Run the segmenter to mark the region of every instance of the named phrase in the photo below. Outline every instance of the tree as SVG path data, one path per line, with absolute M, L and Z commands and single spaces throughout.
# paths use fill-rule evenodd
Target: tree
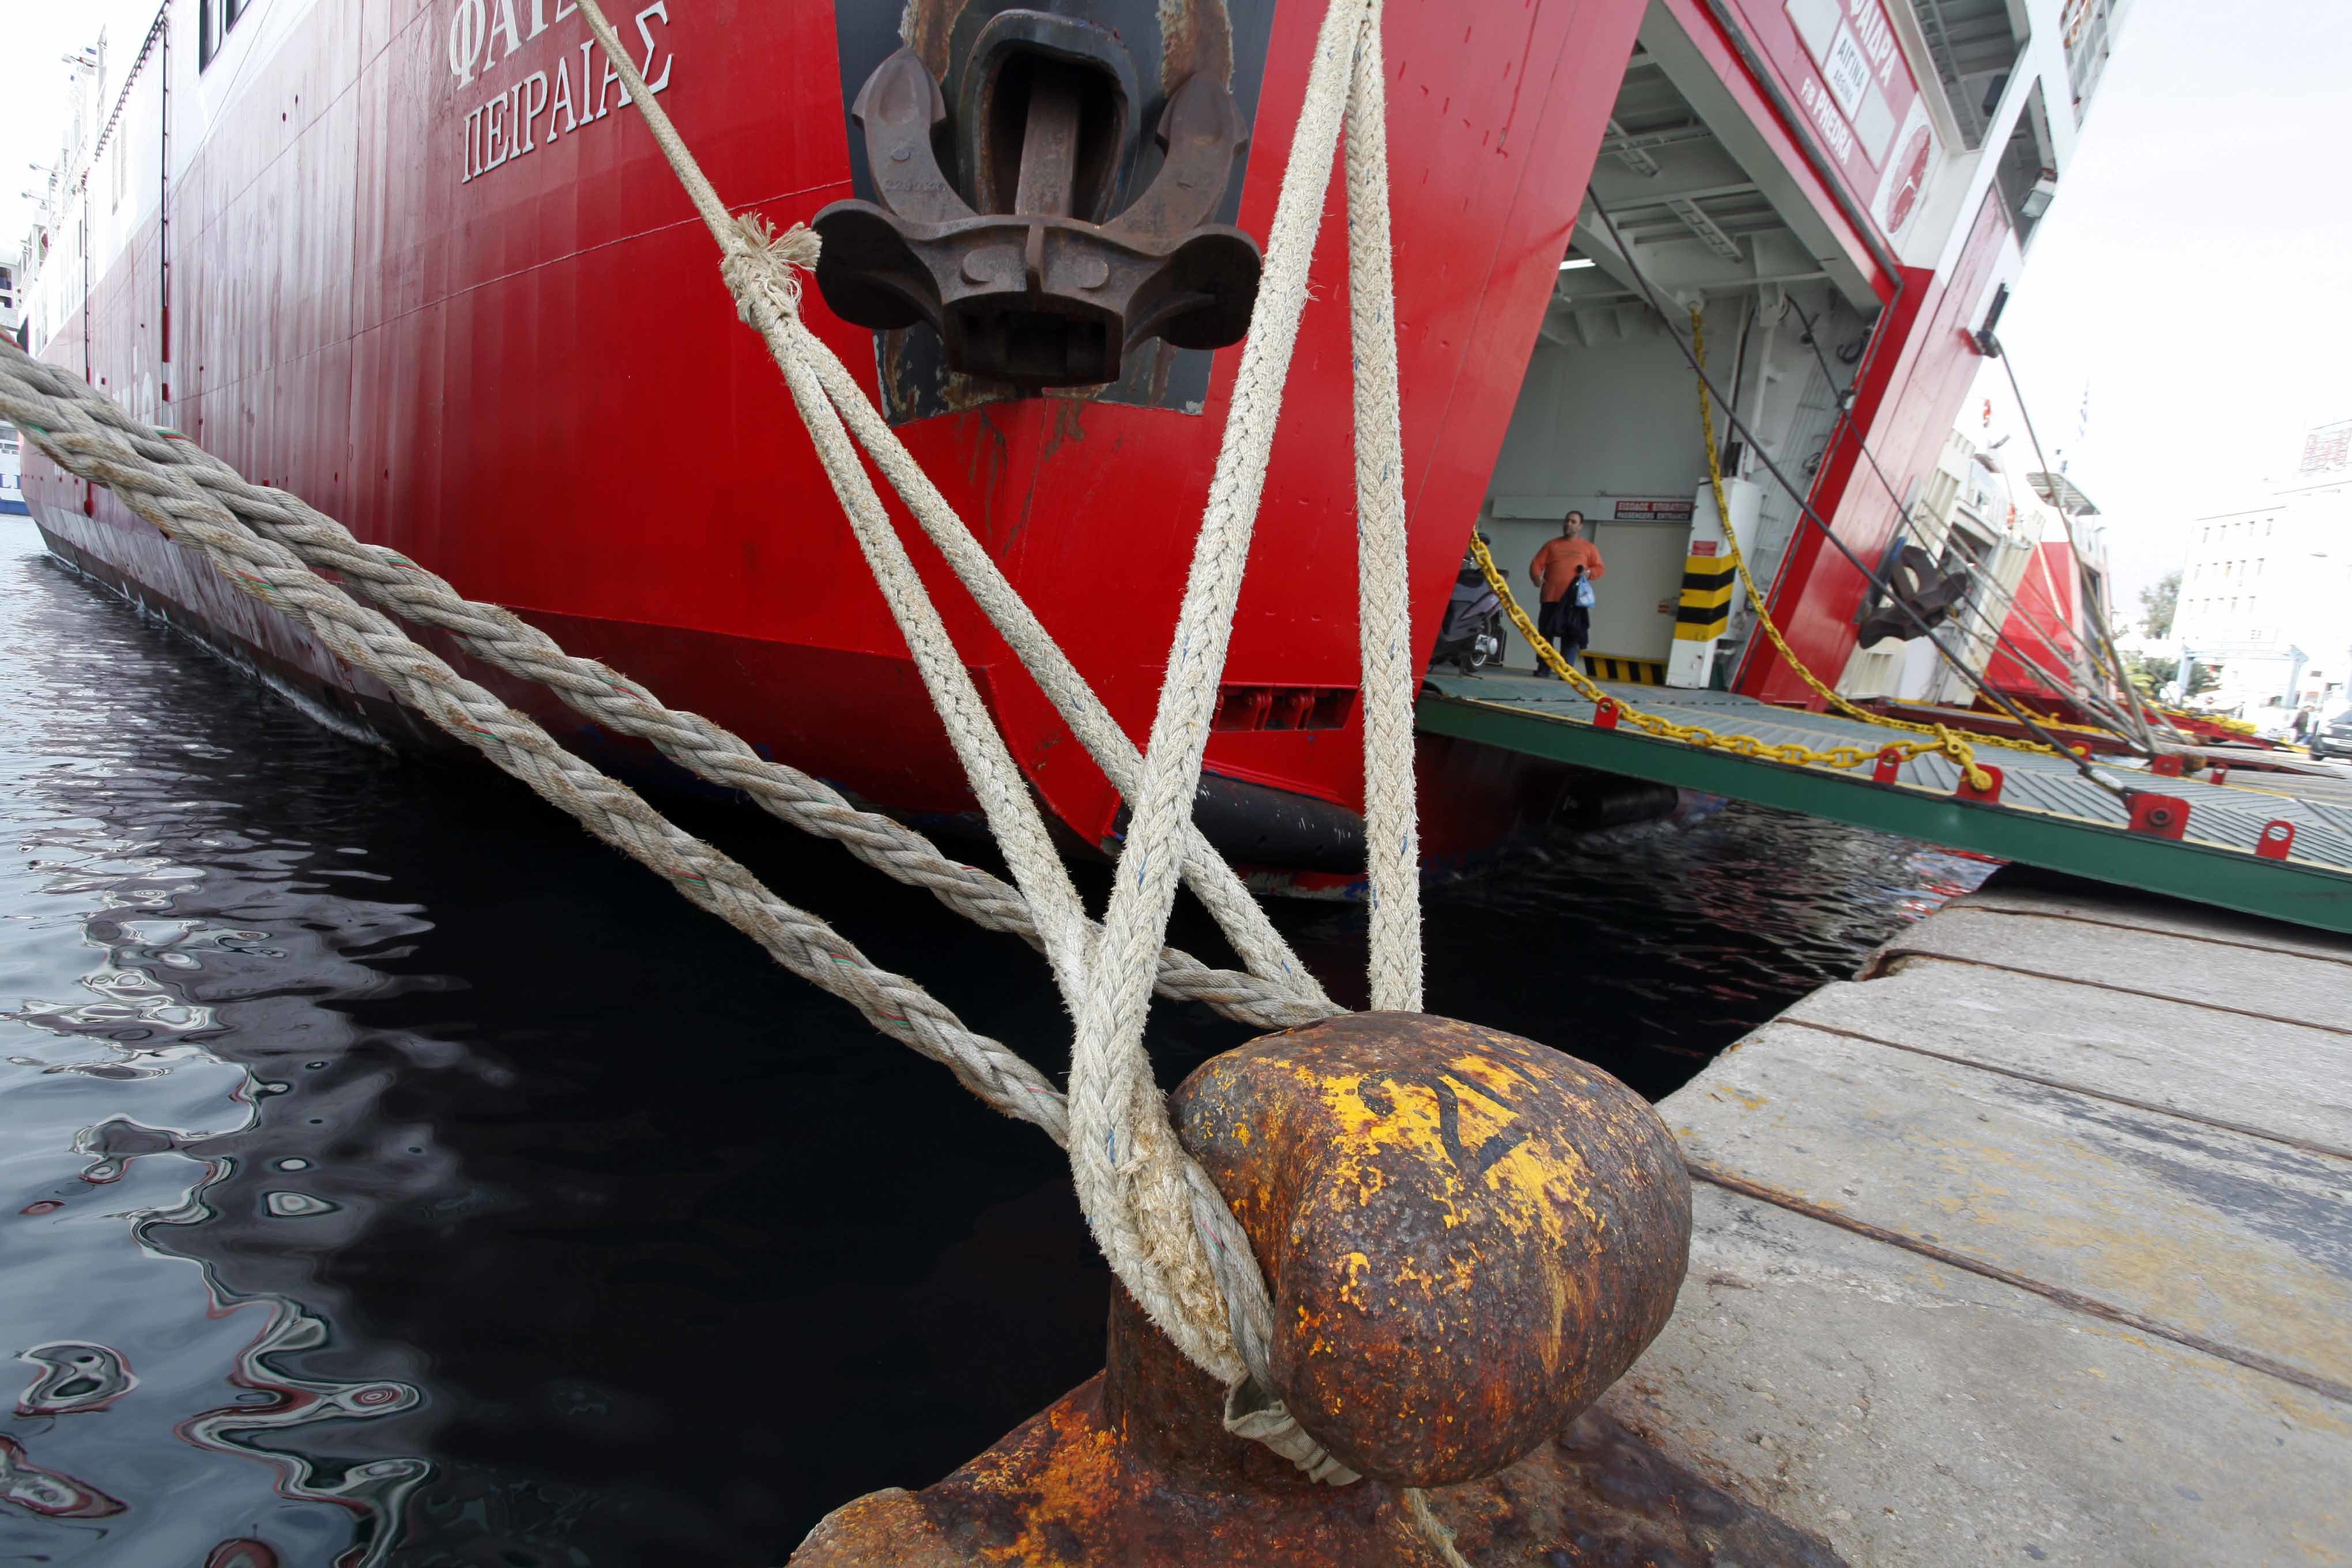
M 2143 613 L 2141 626 L 2145 635 L 2157 640 L 2170 637 L 2175 619 L 2182 574 L 2177 568 L 2153 584 L 2140 589 L 2139 599 Z
M 2164 688 L 2176 678 L 2177 662 L 2151 656 L 2138 656 L 2126 658 L 2127 673 L 2132 684 L 2149 700 L 2158 700 Z

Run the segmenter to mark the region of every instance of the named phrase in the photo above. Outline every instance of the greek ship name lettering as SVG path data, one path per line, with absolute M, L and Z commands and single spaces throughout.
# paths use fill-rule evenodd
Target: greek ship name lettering
M 599 121 L 632 101 L 617 70 L 589 37 L 579 42 L 576 75 L 569 48 L 523 76 L 506 71 L 509 84 L 482 100 L 463 116 L 462 184 L 469 183 L 514 160 Z M 554 23 L 578 15 L 573 0 L 458 0 L 449 25 L 447 62 L 461 89 L 479 81 L 488 86 L 494 68 L 526 48 Z M 634 60 L 650 92 L 658 95 L 669 86 L 675 58 L 667 47 L 668 0 L 654 0 L 632 18 L 643 55 Z M 517 4 L 529 7 L 527 32 Z

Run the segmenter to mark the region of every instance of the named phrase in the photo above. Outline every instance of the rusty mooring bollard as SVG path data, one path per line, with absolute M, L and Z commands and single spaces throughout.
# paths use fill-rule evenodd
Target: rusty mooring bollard
M 1426 1564 L 1438 1559 L 1399 1506 L 1395 1487 L 1440 1487 L 1432 1502 L 1478 1568 L 1597 1562 L 1586 1551 L 1629 1542 L 1664 1562 L 1736 1542 L 1758 1563 L 1811 1561 L 1798 1538 L 1668 1463 L 1611 1424 L 1576 1420 L 1665 1326 L 1686 1266 L 1691 1224 L 1689 1184 L 1673 1138 L 1645 1102 L 1610 1076 L 1533 1042 L 1431 1016 L 1349 1016 L 1262 1038 L 1200 1068 L 1173 1097 L 1181 1136 L 1232 1203 L 1255 1247 L 1276 1306 L 1276 1390 L 1317 1439 L 1367 1479 L 1348 1487 L 1320 1486 L 1221 1425 L 1222 1393 L 1115 1291 L 1106 1370 L 932 1488 L 873 1493 L 828 1515 L 792 1560 L 796 1568 L 937 1568 L 974 1563 Z

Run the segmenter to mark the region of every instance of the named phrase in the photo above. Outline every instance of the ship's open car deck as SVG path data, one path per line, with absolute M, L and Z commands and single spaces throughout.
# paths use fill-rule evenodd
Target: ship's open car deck
M 2352 802 L 2337 779 L 2239 771 L 2222 784 L 2101 763 L 2098 770 L 2125 788 L 2179 798 L 2189 810 L 2179 839 L 2131 829 L 2126 801 L 2086 780 L 2068 763 L 2042 754 L 1979 747 L 1979 759 L 2003 773 L 1998 803 L 1956 799 L 1958 768 L 1943 755 L 1923 755 L 1903 764 L 1890 782 L 1877 782 L 1873 766 L 1846 771 L 1748 758 L 1724 749 L 1654 737 L 1625 722 L 1608 729 L 1594 724 L 1595 706 L 1563 682 L 1491 672 L 1471 677 L 1433 674 L 1417 707 L 1421 729 L 1608 772 L 1780 807 L 2104 881 L 2333 931 L 2352 931 Z M 1819 750 L 1847 744 L 1875 751 L 1898 732 L 1837 717 L 1784 709 L 1727 693 L 1626 685 L 1609 689 L 1629 706 L 1686 724 Z M 2274 823 L 2289 824 L 2293 837 L 2284 858 L 2256 852 Z

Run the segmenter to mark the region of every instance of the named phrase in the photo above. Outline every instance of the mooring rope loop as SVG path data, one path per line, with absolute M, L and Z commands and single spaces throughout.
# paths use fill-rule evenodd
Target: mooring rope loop
M 1266 247 L 1265 271 L 1239 369 L 1150 740 L 1139 756 L 838 361 L 802 323 L 795 266 L 810 259 L 815 239 L 794 230 L 779 237 L 728 210 L 592 0 L 580 8 L 721 252 L 721 269 L 740 314 L 766 342 L 1039 926 L 1057 981 L 1078 1019 L 1069 1079 L 1074 1184 L 1106 1258 L 1146 1313 L 1194 1362 L 1231 1386 L 1250 1373 L 1264 1381 L 1273 1309 L 1244 1234 L 1177 1141 L 1140 1043 L 1150 979 L 1135 966 L 1161 942 L 1180 873 L 1190 878 L 1255 973 L 1300 975 L 1295 957 L 1191 822 L 1192 806 L 1335 153 L 1351 110 L 1372 129 L 1350 135 L 1350 245 L 1357 371 L 1365 676 L 1374 996 L 1383 1005 L 1412 1005 L 1420 998 L 1417 847 L 1412 839 L 1410 631 L 1403 621 L 1402 460 L 1397 434 L 1393 309 L 1388 280 L 1384 100 L 1378 46 L 1379 0 L 1339 0 L 1326 11 Z M 1112 899 L 1098 934 L 1080 938 L 1082 913 L 1030 794 L 983 707 L 850 441 L 852 431 L 1130 806 Z
M 1366 9 L 1363 0 L 1334 0 L 1318 39 L 1266 245 L 1265 266 L 1178 617 L 1099 944 L 1076 1001 L 1077 1023 L 1070 1074 L 1073 1181 L 1105 1255 L 1151 1320 L 1195 1362 L 1231 1386 L 1247 1371 L 1266 1381 L 1265 1368 L 1246 1368 L 1238 1357 L 1262 1312 L 1271 1340 L 1272 1305 L 1248 1245 L 1228 1216 L 1234 1235 L 1203 1237 L 1193 1222 L 1185 1154 L 1162 1105 L 1140 1042 L 1149 996 L 1131 982 L 1135 952 L 1164 928 L 1172 908 L 1177 869 L 1171 849 L 1191 813 L 1290 363 L 1304 310 L 1311 255 L 1344 117 L 1346 90 Z M 1230 1331 L 1227 1310 L 1253 1320 L 1247 1334 Z
M 914 830 L 871 813 L 595 661 L 574 658 L 509 610 L 475 601 L 398 552 L 364 543 L 294 496 L 248 481 L 186 439 L 145 426 L 69 374 L 0 346 L 0 409 L 68 473 L 110 488 L 135 512 L 253 596 L 296 618 L 334 654 L 748 935 L 793 972 L 852 1003 L 880 1030 L 939 1061 L 992 1107 L 1039 1126 L 1068 1151 L 1082 1207 L 1121 1283 L 1186 1355 L 1229 1386 L 1229 1426 L 1274 1447 L 1321 1480 L 1354 1480 L 1271 1395 L 1272 1303 L 1247 1237 L 1217 1187 L 1181 1147 L 1141 1042 L 1151 992 L 1197 998 L 1253 1023 L 1284 1027 L 1340 1013 L 1190 818 L 1337 150 L 1346 131 L 1373 1004 L 1418 1009 L 1422 985 L 1411 636 L 1378 0 L 1334 0 L 1322 21 L 1149 745 L 1139 751 L 830 350 L 800 320 L 800 272 L 815 260 L 815 236 L 727 210 L 593 0 L 578 6 L 712 235 L 740 316 L 765 340 L 1018 885 L 948 859 Z M 632 736 L 994 929 L 1016 931 L 1043 950 L 1076 1024 L 1067 1095 L 1003 1044 L 974 1033 L 915 983 L 875 965 L 824 922 L 781 900 L 730 858 L 693 837 L 406 635 L 383 610 L 446 632 L 486 664 L 541 683 L 579 711 Z M 1131 809 L 1108 910 L 1098 927 L 1086 913 L 1037 805 L 881 502 L 858 449 L 864 448 Z M 1192 887 L 1249 967 L 1246 975 L 1211 968 L 1163 943 L 1179 878 Z M 1460 1559 L 1419 1492 L 1405 1491 L 1407 1512 L 1449 1562 Z

